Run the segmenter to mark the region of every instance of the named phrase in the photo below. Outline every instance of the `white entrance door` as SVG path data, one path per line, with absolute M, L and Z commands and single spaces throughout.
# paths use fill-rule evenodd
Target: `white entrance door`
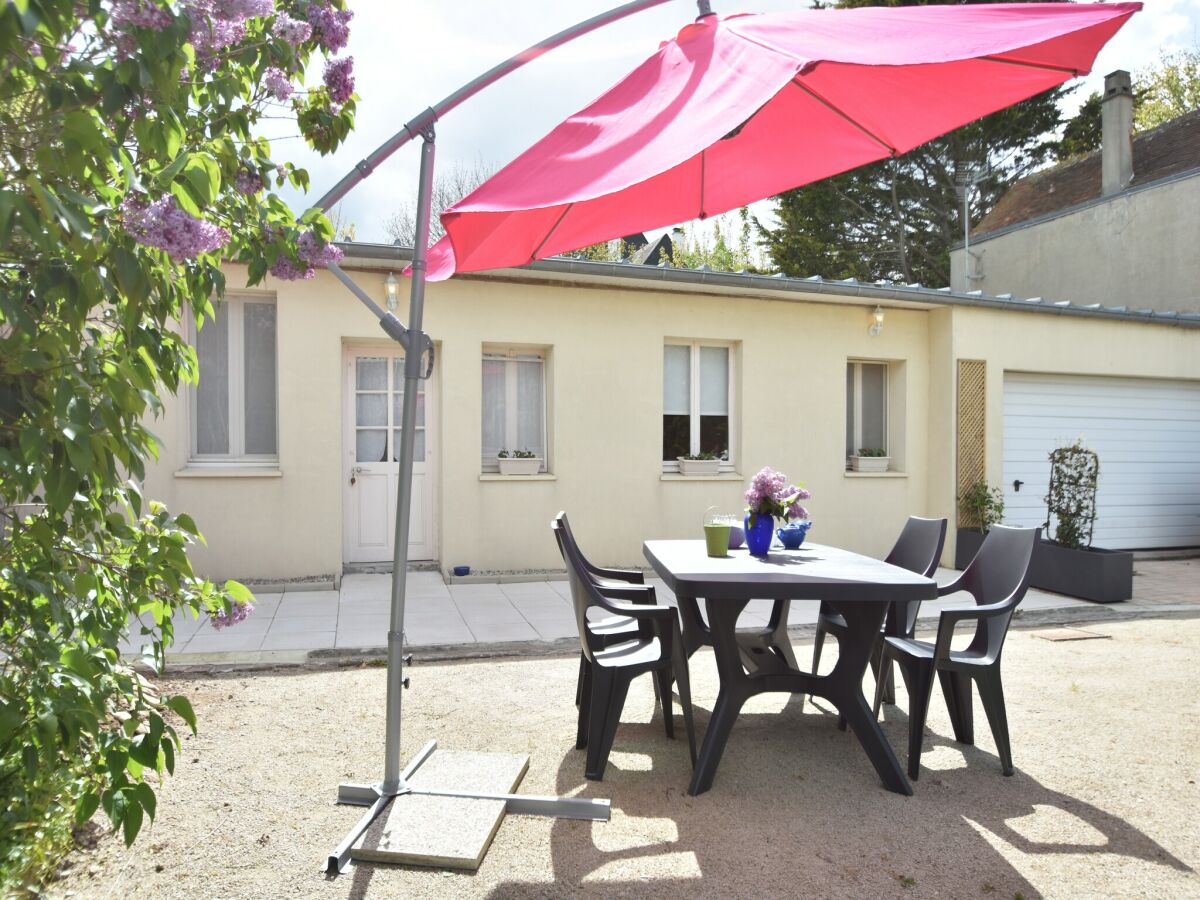
M 1100 456 L 1094 545 L 1112 549 L 1172 548 L 1200 546 L 1200 382 L 1123 378 L 1014 373 L 1004 375 L 1004 522 L 1015 525 L 1036 526 L 1045 522 L 1051 451 L 1080 439 Z
M 348 347 L 344 355 L 345 418 L 343 462 L 344 508 L 344 554 L 347 563 L 380 563 L 392 560 L 395 525 L 401 412 L 403 401 L 404 351 L 369 347 Z M 434 491 L 432 405 L 429 401 L 431 382 L 422 380 L 418 400 L 414 451 L 409 560 L 431 560 L 436 558 Z

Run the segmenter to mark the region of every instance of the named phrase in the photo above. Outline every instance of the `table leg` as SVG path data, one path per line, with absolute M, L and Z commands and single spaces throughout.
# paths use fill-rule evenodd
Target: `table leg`
M 844 645 L 840 645 L 837 664 L 825 680 L 821 694 L 834 704 L 853 730 L 886 787 L 893 792 L 911 795 L 912 789 L 890 745 L 887 741 L 862 691 L 862 681 L 886 611 L 884 604 L 866 602 L 842 601 L 831 604 L 849 625 Z
M 677 590 L 676 598 L 681 624 L 683 646 L 686 656 L 690 658 L 700 647 L 710 644 L 709 630 L 705 625 L 699 610 L 697 599 Z
M 728 737 L 744 703 L 754 692 L 743 669 L 736 632 L 738 617 L 748 601 L 723 601 L 719 604 L 708 604 L 709 631 L 712 641 L 720 682 L 719 694 L 704 736 L 699 756 L 688 791 L 692 795 L 698 795 L 710 789 Z

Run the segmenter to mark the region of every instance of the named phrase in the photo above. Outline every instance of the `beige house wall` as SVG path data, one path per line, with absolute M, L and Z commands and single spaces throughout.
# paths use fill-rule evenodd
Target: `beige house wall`
M 1001 395 L 1004 369 L 1200 379 L 1200 331 L 1113 321 L 948 307 L 888 309 L 882 335 L 868 336 L 870 304 L 813 296 L 790 300 L 590 285 L 463 278 L 428 286 L 425 327 L 438 343 L 435 501 L 440 565 L 507 571 L 562 568 L 548 525 L 557 510 L 566 509 L 588 554 L 604 565 L 641 566 L 643 538 L 697 537 L 707 507 L 738 513 L 748 478 L 765 464 L 780 469 L 812 490 L 813 539 L 880 556 L 886 553 L 908 514 L 954 516 L 954 361 L 964 356 L 988 361 L 988 475 L 1001 478 Z M 265 285 L 277 297 L 279 462 L 277 473 L 189 470 L 187 403 L 175 397 L 152 428 L 163 438 L 162 458 L 147 472 L 146 494 L 193 515 L 209 543 L 193 552 L 201 572 L 253 580 L 339 574 L 343 566 L 343 347 L 347 342 L 381 341 L 376 323 L 328 272 L 309 282 Z M 735 343 L 737 474 L 699 479 L 661 474 L 662 348 L 668 337 L 728 341 Z M 547 349 L 549 478 L 533 480 L 480 475 L 482 349 L 485 344 L 516 344 Z M 892 441 L 900 472 L 875 477 L 844 472 L 845 368 L 848 358 L 893 362 Z M 355 271 L 356 282 L 382 299 L 384 271 Z M 242 273 L 230 269 L 231 291 Z
M 1111 199 L 1047 221 L 970 242 L 972 279 L 965 279 L 963 248 L 951 252 L 951 285 L 957 290 L 979 290 L 992 295 L 1010 293 L 1017 297 L 1039 296 L 1055 301 L 1162 310 L 1200 310 L 1200 268 L 1196 249 L 1200 244 L 1200 174 L 1149 187 L 1124 192 Z

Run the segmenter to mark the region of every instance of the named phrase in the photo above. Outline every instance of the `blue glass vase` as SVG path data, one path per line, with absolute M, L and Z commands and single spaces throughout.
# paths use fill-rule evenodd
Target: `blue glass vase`
M 764 557 L 768 555 L 774 532 L 774 517 L 758 514 L 752 526 L 750 514 L 745 517 L 744 526 L 746 543 L 749 553 L 753 556 Z

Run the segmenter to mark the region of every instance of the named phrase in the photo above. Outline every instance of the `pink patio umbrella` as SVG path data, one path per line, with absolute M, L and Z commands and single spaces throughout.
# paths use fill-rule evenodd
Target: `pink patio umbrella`
M 441 216 L 447 235 L 429 251 L 428 280 L 443 280 L 454 273 L 514 266 L 634 232 L 714 215 L 883 158 L 896 156 L 968 122 L 1089 72 L 1096 53 L 1142 4 L 1019 4 L 809 10 L 759 15 L 702 16 L 594 102 L 565 121 Z

